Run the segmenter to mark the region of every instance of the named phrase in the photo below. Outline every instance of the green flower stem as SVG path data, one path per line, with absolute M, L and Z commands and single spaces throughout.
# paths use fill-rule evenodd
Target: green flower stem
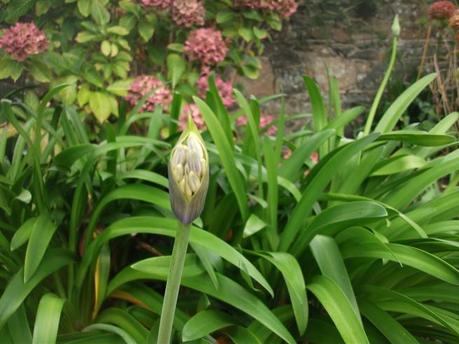
M 396 61 L 397 48 L 398 42 L 398 38 L 396 35 L 393 39 L 392 50 L 391 56 L 388 68 L 386 71 L 384 78 L 379 88 L 373 103 L 370 110 L 366 123 L 364 131 L 364 134 L 367 135 L 369 134 L 374 120 L 375 115 L 381 100 L 384 91 L 391 75 Z
M 164 299 L 162 309 L 158 337 L 158 344 L 169 344 L 171 339 L 171 335 L 176 307 L 180 285 L 189 240 L 189 236 L 191 225 L 189 224 L 182 224 L 178 227 L 171 259 L 171 263 L 167 281 Z

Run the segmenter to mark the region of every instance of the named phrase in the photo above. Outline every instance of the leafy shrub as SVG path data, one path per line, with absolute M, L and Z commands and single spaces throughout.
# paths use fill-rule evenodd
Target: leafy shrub
M 210 69 L 225 78 L 231 87 L 234 73 L 239 73 L 250 78 L 258 78 L 261 65 L 257 57 L 263 52 L 263 40 L 270 38 L 269 29 L 281 30 L 282 20 L 286 19 L 296 11 L 295 0 L 242 1 L 164 0 L 72 0 L 63 2 L 50 0 L 16 1 L 3 0 L 5 9 L 0 13 L 0 25 L 4 26 L 3 35 L 0 39 L 0 78 L 20 79 L 21 74 L 27 83 L 36 83 L 53 86 L 64 83 L 72 84 L 56 95 L 66 106 L 75 103 L 84 108 L 86 113 L 95 115 L 99 122 L 104 122 L 111 115 L 118 116 L 119 99 L 126 96 L 134 77 L 149 77 L 166 84 L 167 88 L 180 92 L 183 96 L 190 97 L 195 94 L 195 87 L 200 76 L 208 76 Z M 36 38 L 46 36 L 45 41 L 39 47 Z M 152 89 L 144 89 L 142 95 L 146 95 Z M 32 17 L 39 30 L 33 23 L 29 24 Z

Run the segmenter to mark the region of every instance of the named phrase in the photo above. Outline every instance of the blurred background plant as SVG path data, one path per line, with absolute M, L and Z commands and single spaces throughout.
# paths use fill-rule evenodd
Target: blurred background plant
M 426 15 L 428 20 L 425 42 L 420 64 L 418 70 L 417 79 L 427 71 L 429 71 L 437 73 L 437 81 L 431 84 L 432 98 L 432 102 L 435 108 L 435 113 L 445 115 L 459 108 L 459 70 L 458 65 L 459 33 L 459 9 L 454 1 L 434 1 L 428 8 Z
M 187 98 L 196 94 L 196 84 L 213 70 L 218 76 L 217 87 L 231 87 L 236 73 L 252 79 L 257 78 L 260 71 L 259 55 L 263 53 L 263 41 L 270 38 L 270 30 L 281 30 L 283 21 L 288 19 L 296 10 L 297 5 L 294 0 L 270 1 L 230 0 L 212 1 L 192 0 L 188 1 L 178 0 L 74 0 L 58 1 L 48 0 L 18 1 L 1 0 L 0 26 L 4 29 L 0 41 L 0 79 L 11 78 L 28 89 L 29 97 L 36 96 L 31 86 L 52 86 L 62 83 L 72 84 L 54 96 L 66 105 L 76 103 L 89 115 L 94 115 L 101 124 L 111 116 L 118 116 L 118 104 L 123 97 L 127 96 L 130 105 L 138 99 L 132 93 L 141 97 L 152 91 L 151 99 L 143 110 L 151 111 L 151 105 L 160 104 L 166 108 L 170 99 L 166 93 L 177 91 Z

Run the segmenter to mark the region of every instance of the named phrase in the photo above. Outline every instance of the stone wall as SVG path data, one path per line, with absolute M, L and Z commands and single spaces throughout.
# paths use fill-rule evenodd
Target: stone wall
M 323 90 L 327 91 L 327 68 L 339 81 L 344 106 L 369 104 L 384 74 L 390 52 L 391 40 L 391 26 L 394 15 L 398 13 L 402 29 L 395 77 L 407 82 L 413 81 L 421 56 L 426 28 L 425 21 L 426 2 L 422 0 L 391 1 L 387 0 L 319 0 L 306 0 L 301 2 L 298 11 L 285 26 L 282 32 L 275 34 L 272 42 L 268 43 L 263 64 L 262 76 L 258 81 L 245 83 L 246 91 L 257 96 L 262 96 L 282 92 L 287 94 L 287 110 L 295 112 L 303 112 L 308 109 L 308 97 L 303 85 L 302 76 L 307 75 L 314 77 Z

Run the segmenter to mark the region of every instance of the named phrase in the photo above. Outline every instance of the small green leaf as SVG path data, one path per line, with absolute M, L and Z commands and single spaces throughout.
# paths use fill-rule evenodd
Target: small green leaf
M 128 79 L 124 80 L 119 80 L 114 82 L 110 85 L 107 87 L 107 91 L 114 94 L 118 96 L 126 96 L 129 89 L 132 83 L 132 79 Z
M 154 33 L 155 29 L 155 27 L 153 24 L 146 21 L 140 21 L 138 25 L 138 31 L 144 42 L 148 42 L 152 37 Z
M 238 31 L 239 35 L 247 42 L 250 42 L 253 38 L 253 33 L 251 29 L 252 28 L 244 27 L 240 27 Z
M 111 45 L 109 41 L 105 40 L 101 43 L 100 49 L 103 55 L 108 56 L 110 55 L 111 51 Z
M 93 92 L 89 100 L 89 105 L 95 116 L 100 123 L 103 123 L 109 117 L 112 112 L 112 106 L 110 98 L 107 94 L 100 92 Z
M 78 2 L 77 4 L 79 12 L 85 17 L 86 17 L 90 14 L 91 4 L 91 0 L 78 0 Z
M 172 82 L 172 87 L 175 88 L 175 87 L 182 76 L 186 69 L 186 63 L 182 56 L 181 56 L 177 54 L 169 54 L 167 58 L 168 77 Z
M 126 28 L 122 26 L 113 26 L 107 29 L 108 34 L 109 33 L 112 33 L 120 36 L 124 36 L 129 34 L 129 30 Z
M 78 43 L 84 43 L 92 41 L 97 39 L 97 35 L 94 34 L 88 31 L 83 31 L 78 33 L 75 39 Z
M 96 23 L 101 26 L 105 25 L 109 22 L 110 18 L 110 14 L 101 0 L 91 0 L 91 15 Z

